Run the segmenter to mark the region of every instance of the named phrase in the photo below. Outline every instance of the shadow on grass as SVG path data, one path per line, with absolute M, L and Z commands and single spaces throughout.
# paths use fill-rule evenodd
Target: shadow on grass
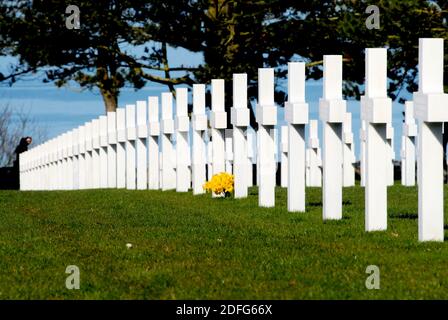
M 418 214 L 414 213 L 399 213 L 395 214 L 391 214 L 391 219 L 409 219 L 413 220 L 418 219 Z
M 320 202 L 308 202 L 307 205 L 311 207 L 322 207 L 323 203 L 322 205 L 322 201 L 318 201 Z
M 319 202 L 308 202 L 307 205 L 311 207 L 322 207 L 323 205 L 322 201 L 317 201 Z M 342 205 L 346 206 L 348 205 L 352 205 L 352 202 L 349 200 L 347 200 L 342 202 Z

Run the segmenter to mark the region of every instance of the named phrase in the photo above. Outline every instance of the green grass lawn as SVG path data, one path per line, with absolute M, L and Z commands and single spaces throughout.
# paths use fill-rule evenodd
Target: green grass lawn
M 345 188 L 343 194 L 343 220 L 322 222 L 321 189 L 315 188 L 307 189 L 307 213 L 289 213 L 286 209 L 286 189 L 277 189 L 276 208 L 258 208 L 257 189 L 251 189 L 249 198 L 242 200 L 212 198 L 208 195 L 195 196 L 173 192 L 110 190 L 43 192 L 0 191 L 0 299 L 321 299 L 341 299 L 448 298 L 448 243 L 418 243 L 417 238 L 417 188 L 389 187 L 389 215 L 387 232 L 364 233 L 364 191 L 361 187 Z M 77 265 L 80 269 L 81 281 L 80 290 L 68 290 L 65 286 L 66 275 L 65 270 L 68 265 Z M 381 273 L 381 290 L 368 290 L 365 286 L 368 265 L 378 265 Z M 132 243 L 132 249 L 127 249 L 126 243 Z

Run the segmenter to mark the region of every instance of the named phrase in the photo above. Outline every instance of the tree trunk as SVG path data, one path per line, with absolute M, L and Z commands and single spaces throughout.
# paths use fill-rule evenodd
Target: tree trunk
M 109 112 L 115 112 L 117 108 L 117 103 L 118 99 L 117 94 L 115 94 L 112 92 L 108 90 L 101 90 L 101 94 L 105 105 L 105 109 L 106 113 Z

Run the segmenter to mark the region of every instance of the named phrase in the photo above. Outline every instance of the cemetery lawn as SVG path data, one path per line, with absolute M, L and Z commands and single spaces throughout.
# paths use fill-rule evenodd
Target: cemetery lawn
M 321 189 L 307 188 L 307 211 L 303 213 L 289 213 L 286 209 L 286 190 L 277 188 L 276 208 L 258 208 L 257 188 L 251 189 L 248 199 L 212 199 L 209 195 L 195 196 L 173 192 L 149 191 L 103 190 L 32 192 L 0 191 L 0 299 L 397 299 L 448 299 L 448 243 L 418 243 L 417 238 L 417 189 L 397 185 L 389 188 L 388 199 L 389 215 L 387 232 L 364 233 L 364 189 L 359 187 L 343 188 L 344 218 L 339 221 L 322 221 Z M 68 290 L 65 286 L 67 265 L 77 265 L 80 270 L 80 290 Z M 365 284 L 367 276 L 366 267 L 374 264 L 380 268 L 380 290 L 367 290 Z M 129 242 L 133 248 L 126 249 Z

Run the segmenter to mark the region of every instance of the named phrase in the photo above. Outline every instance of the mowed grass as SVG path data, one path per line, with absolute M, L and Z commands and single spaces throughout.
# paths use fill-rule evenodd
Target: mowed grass
M 389 219 L 387 231 L 366 233 L 364 229 L 364 191 L 362 187 L 343 188 L 343 220 L 322 222 L 321 188 L 307 188 L 307 208 L 305 213 L 289 213 L 286 209 L 286 190 L 277 188 L 275 208 L 258 208 L 257 188 L 251 188 L 249 198 L 241 200 L 212 198 L 208 195 L 197 196 L 173 192 L 112 190 L 33 192 L 0 191 L 0 299 L 396 299 L 448 298 L 448 243 L 418 243 L 417 189 L 396 185 L 388 190 Z M 65 286 L 67 265 L 77 265 L 80 270 L 80 290 L 68 290 Z M 366 267 L 374 264 L 380 268 L 380 290 L 366 290 Z M 126 243 L 132 243 L 132 249 L 127 249 Z

